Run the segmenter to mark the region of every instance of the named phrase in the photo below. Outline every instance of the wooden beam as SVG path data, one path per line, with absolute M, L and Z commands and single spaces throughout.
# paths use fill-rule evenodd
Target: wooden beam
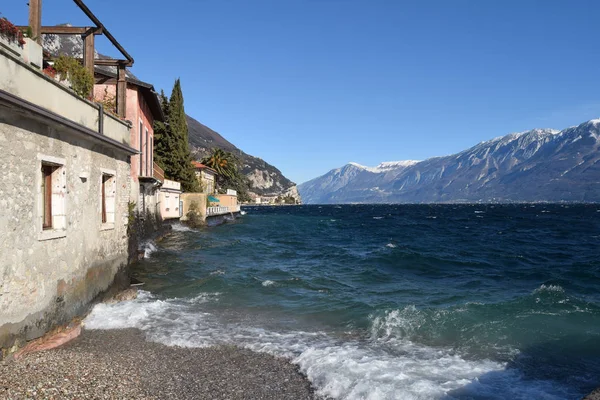
M 117 92 L 116 94 L 117 99 L 117 114 L 122 118 L 126 118 L 126 91 L 127 87 L 126 78 L 126 72 L 125 65 L 122 64 L 118 66 Z
M 93 35 L 102 35 L 103 33 L 102 28 L 81 27 L 63 26 L 41 26 L 41 34 L 53 34 L 78 35 L 84 35 L 88 33 L 88 31 L 93 30 Z M 18 26 L 19 29 L 24 32 L 27 30 L 28 26 Z
M 95 37 L 93 27 L 83 36 L 84 44 L 83 59 L 83 64 L 86 69 L 90 72 L 93 77 L 94 73 L 94 68 L 95 46 Z M 89 95 L 93 95 L 90 92 Z
M 32 34 L 38 44 L 42 44 L 41 28 L 42 12 L 42 0 L 29 0 L 29 18 L 28 23 L 32 30 Z
M 77 5 L 96 26 L 103 29 L 103 33 L 109 40 L 120 52 L 128 61 L 127 66 L 133 66 L 134 60 L 126 51 L 120 44 L 104 26 L 99 20 L 83 2 L 83 0 L 73 0 Z
M 104 66 L 117 66 L 117 67 L 121 65 L 126 66 L 131 66 L 128 60 L 108 59 L 95 59 L 94 62 L 95 65 Z

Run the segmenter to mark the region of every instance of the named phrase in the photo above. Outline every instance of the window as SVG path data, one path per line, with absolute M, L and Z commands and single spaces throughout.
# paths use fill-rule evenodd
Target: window
M 143 143 L 143 123 L 141 119 L 140 118 L 139 127 L 139 143 L 140 149 L 139 147 L 140 152 L 139 159 L 139 176 L 144 176 L 143 163 L 143 153 L 144 155 L 143 148 L 144 150 Z
M 63 159 L 50 156 L 38 155 L 38 176 L 39 188 L 37 194 L 37 217 L 35 221 L 36 227 L 39 233 L 38 240 L 54 239 L 66 236 L 66 227 L 67 223 L 66 212 L 66 199 L 67 195 L 66 182 L 65 160 Z
M 148 129 L 146 129 L 145 134 L 146 139 L 145 146 L 145 154 L 146 172 L 146 176 L 152 176 L 152 174 L 153 173 L 149 172 L 149 158 L 150 160 L 149 151 L 149 142 L 150 136 L 149 138 L 149 133 Z
M 101 180 L 100 216 L 101 216 L 102 229 L 114 229 L 116 203 L 116 180 L 114 171 L 102 171 Z
M 57 167 L 43 163 L 42 164 L 42 216 L 43 214 L 42 223 L 42 227 L 44 230 L 48 229 L 52 229 L 52 225 L 53 220 L 52 215 L 52 175 Z

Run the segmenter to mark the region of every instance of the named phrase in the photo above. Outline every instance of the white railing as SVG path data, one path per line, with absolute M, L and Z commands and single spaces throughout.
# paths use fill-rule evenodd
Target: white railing
M 207 207 L 207 216 L 211 216 L 227 214 L 240 211 L 240 207 L 241 206 L 237 205 L 236 206 L 226 207 L 227 206 Z

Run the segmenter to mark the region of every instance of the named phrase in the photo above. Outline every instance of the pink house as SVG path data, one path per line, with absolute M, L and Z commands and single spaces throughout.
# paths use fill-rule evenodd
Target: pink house
M 129 77 L 125 78 L 127 82 L 126 101 L 126 119 L 132 123 L 131 136 L 131 147 L 139 151 L 138 155 L 131 156 L 131 170 L 132 188 L 131 199 L 138 199 L 137 206 L 137 211 L 160 215 L 158 190 L 164 179 L 163 171 L 154 162 L 153 156 L 154 146 L 154 136 L 153 127 L 154 121 L 164 121 L 165 119 L 158 96 L 151 84 Z M 115 98 L 117 81 L 115 74 L 103 69 L 95 68 L 94 100 L 100 100 L 104 99 L 104 103 L 110 106 Z

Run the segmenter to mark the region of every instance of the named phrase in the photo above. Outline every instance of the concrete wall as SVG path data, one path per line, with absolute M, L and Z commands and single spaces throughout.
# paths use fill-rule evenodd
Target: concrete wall
M 29 340 L 39 336 L 56 325 L 64 323 L 82 311 L 93 298 L 110 286 L 127 261 L 127 203 L 129 199 L 129 155 L 106 145 L 90 142 L 81 133 L 53 122 L 47 122 L 28 112 L 0 106 L 0 168 L 3 172 L 0 190 L 0 304 L 0 348 L 6 348 L 21 340 Z M 40 204 L 41 190 L 41 164 L 43 160 L 62 165 L 57 189 L 53 191 L 53 204 L 60 201 L 64 224 L 60 229 L 46 231 L 42 229 Z M 114 223 L 103 224 L 101 218 L 101 182 L 103 173 L 108 173 L 115 177 L 114 185 L 109 185 L 113 202 Z
M 237 196 L 223 194 L 213 196 L 219 199 L 219 203 L 217 204 L 218 206 L 227 207 L 233 207 L 238 205 L 237 198 Z
M 206 220 L 206 212 L 207 194 L 203 193 L 182 193 L 180 197 L 183 202 L 183 215 L 181 219 L 183 221 L 188 221 L 188 213 L 190 209 L 190 205 L 194 202 L 198 205 L 199 211 L 202 221 Z
M 42 73 L 26 64 L 21 60 L 0 49 L 0 88 L 27 101 L 42 107 L 96 132 L 99 132 L 99 119 L 100 115 L 99 106 L 80 97 L 63 85 L 47 77 Z M 108 115 L 104 115 L 105 135 L 121 143 L 129 145 L 130 141 L 129 125 Z

